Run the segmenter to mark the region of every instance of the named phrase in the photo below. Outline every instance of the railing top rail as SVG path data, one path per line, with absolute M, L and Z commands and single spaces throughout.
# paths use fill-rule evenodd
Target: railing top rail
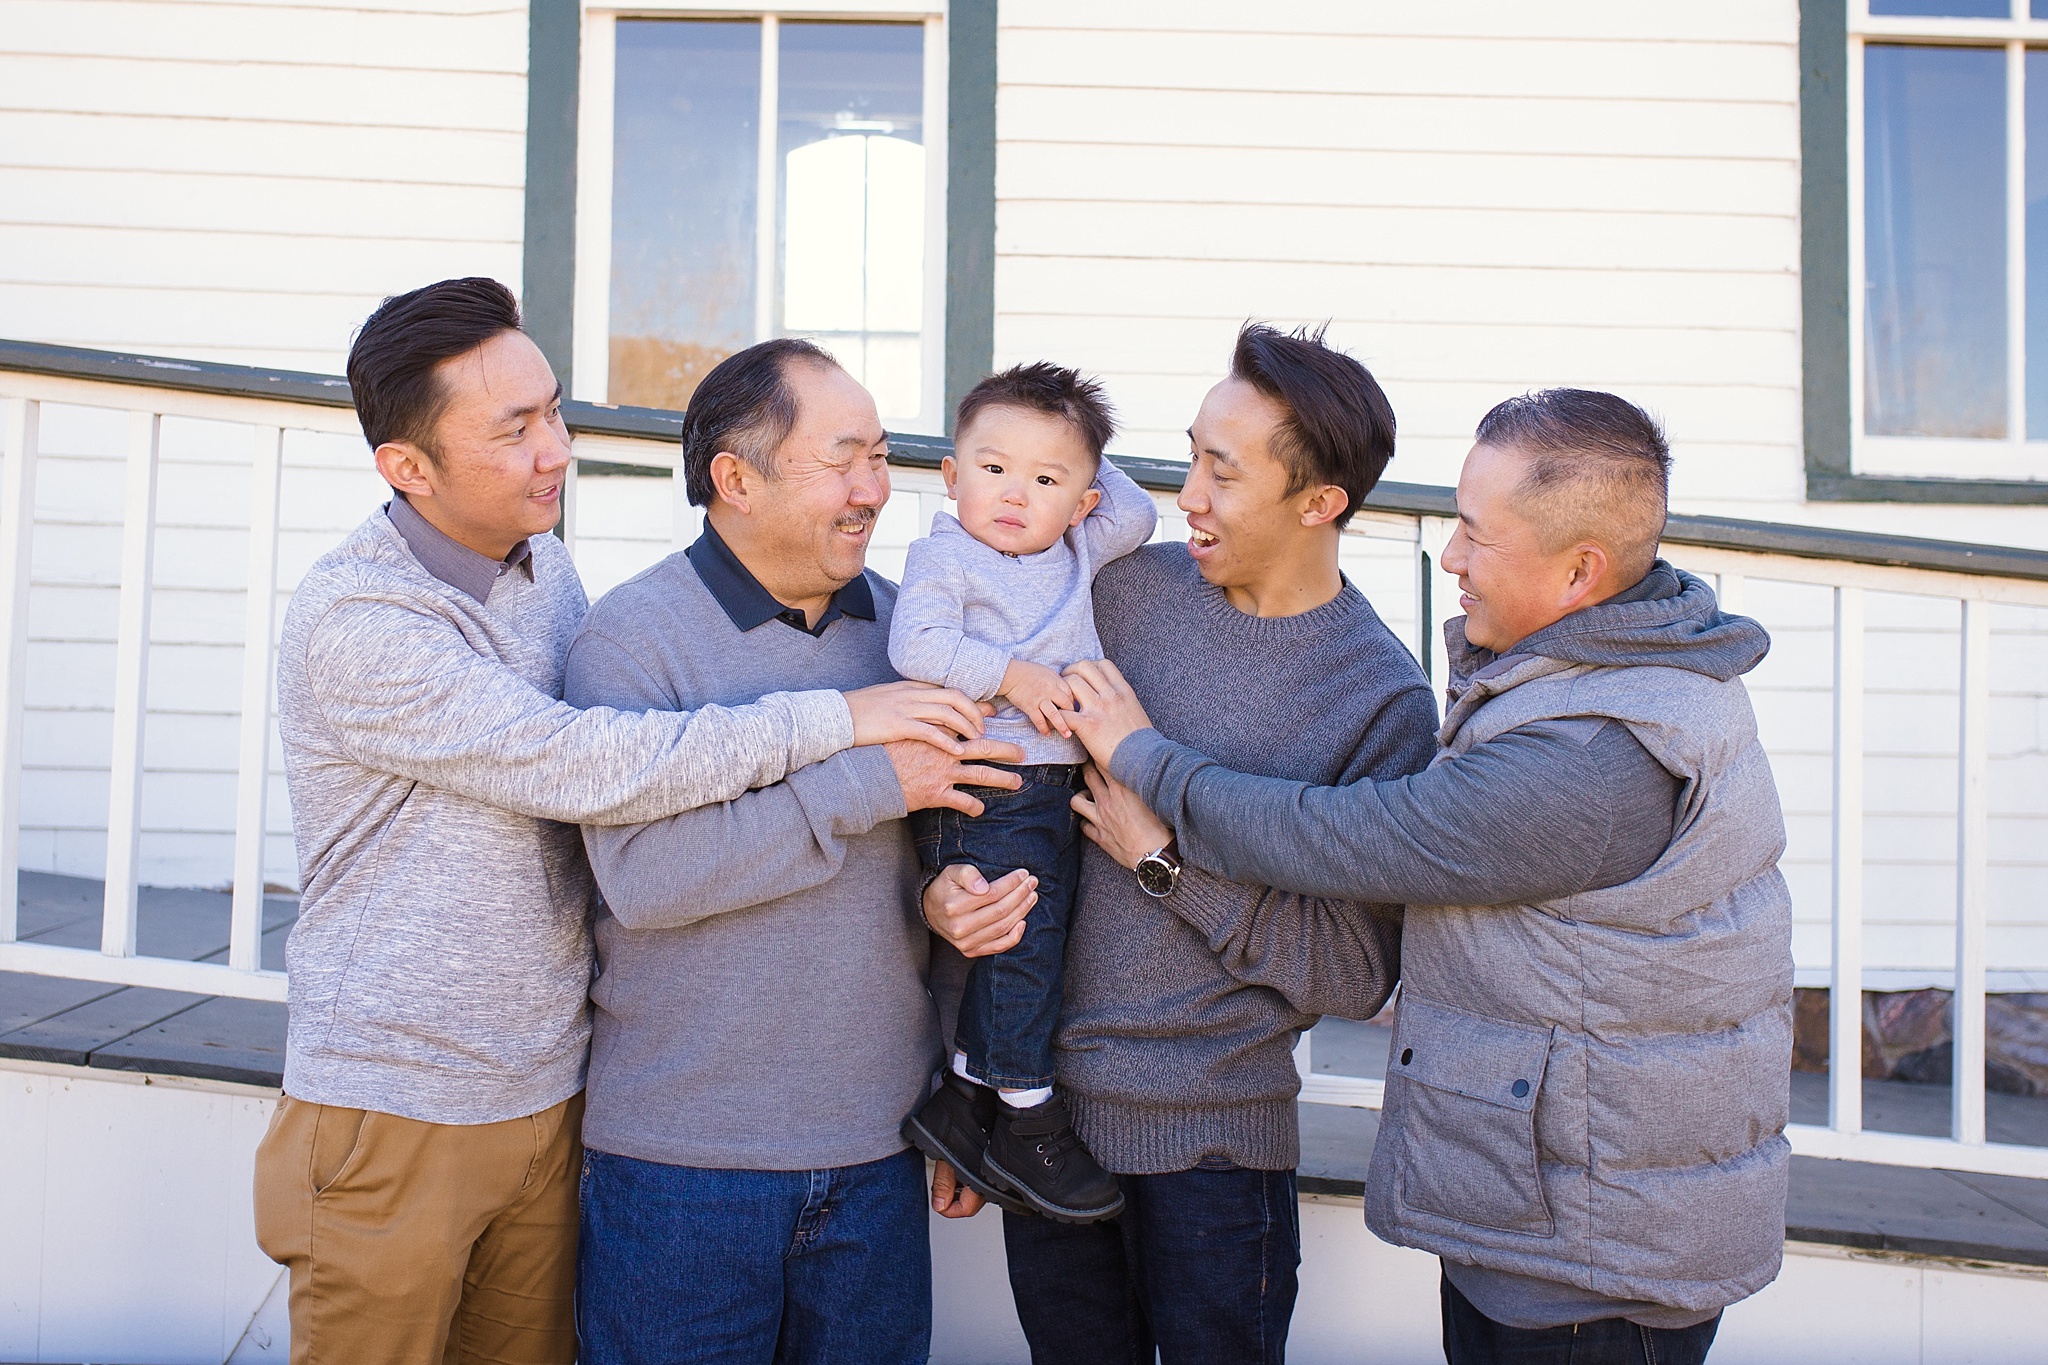
M 1673 515 L 1663 536 L 1667 542 L 1729 550 L 2048 582 L 2048 551 L 1709 516 Z M 341 408 L 352 406 L 346 379 L 335 376 L 0 339 L 0 371 L 139 385 L 236 398 L 255 398 Z M 566 422 L 575 433 L 627 439 L 674 441 L 680 438 L 682 414 L 666 410 L 573 401 L 565 404 Z M 1365 500 L 1365 508 L 1406 516 L 1455 517 L 1455 490 L 1446 487 L 1382 481 Z M 1185 467 L 1176 461 L 1117 455 L 1115 462 L 1142 485 L 1155 491 L 1176 492 L 1184 481 Z M 891 435 L 893 459 L 909 467 L 934 468 L 952 446 L 945 438 L 911 434 Z

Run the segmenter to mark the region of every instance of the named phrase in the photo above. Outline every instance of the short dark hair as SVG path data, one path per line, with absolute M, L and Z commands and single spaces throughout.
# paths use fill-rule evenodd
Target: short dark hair
M 1273 452 L 1289 473 L 1288 496 L 1315 486 L 1333 485 L 1344 489 L 1349 501 L 1334 523 L 1342 529 L 1377 482 L 1394 453 L 1396 426 L 1392 405 L 1366 366 L 1325 342 L 1326 326 L 1284 333 L 1268 324 L 1247 321 L 1237 336 L 1230 373 L 1287 409 L 1273 442 Z
M 1651 567 L 1667 516 L 1670 455 L 1667 437 L 1659 423 L 1644 410 L 1609 392 L 1555 388 L 1509 398 L 1488 412 L 1475 430 L 1477 443 L 1521 454 L 1529 464 L 1520 486 L 1526 512 L 1555 548 L 1581 538 L 1594 538 L 1611 548 L 1624 575 L 1637 579 Z
M 984 377 L 962 397 L 956 409 L 954 431 L 957 437 L 982 410 L 999 406 L 1020 408 L 1064 419 L 1071 425 L 1098 461 L 1117 431 L 1114 413 L 1100 381 L 1080 374 L 1077 370 L 1042 361 L 1021 365 Z
M 715 494 L 709 466 L 720 451 L 731 452 L 768 478 L 776 477 L 775 453 L 797 423 L 799 412 L 797 397 L 786 378 L 789 364 L 804 361 L 839 368 L 839 362 L 818 344 L 802 338 L 776 338 L 747 347 L 718 362 L 703 378 L 689 400 L 681 432 L 687 497 L 692 506 L 709 507 Z
M 432 459 L 438 459 L 434 430 L 451 397 L 435 372 L 442 362 L 465 354 L 504 332 L 522 330 L 518 301 L 504 284 L 483 276 L 440 281 L 384 300 L 363 323 L 351 346 L 346 367 L 352 398 L 366 439 L 373 450 L 388 442 L 410 442 Z

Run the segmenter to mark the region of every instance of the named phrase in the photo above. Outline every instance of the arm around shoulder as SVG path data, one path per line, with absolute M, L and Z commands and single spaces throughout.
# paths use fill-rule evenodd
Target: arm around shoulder
M 633 714 L 603 706 L 583 711 L 538 689 L 497 658 L 481 653 L 452 621 L 399 596 L 347 597 L 329 609 L 308 635 L 306 671 L 319 711 L 343 753 L 363 764 L 518 813 L 568 822 L 642 820 L 722 799 L 843 748 L 852 742 L 851 716 L 837 693 L 781 694 L 750 707 Z

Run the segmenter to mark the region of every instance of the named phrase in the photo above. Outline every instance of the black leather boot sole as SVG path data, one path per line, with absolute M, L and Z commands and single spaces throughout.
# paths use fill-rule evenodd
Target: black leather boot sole
M 934 1095 L 902 1124 L 902 1136 L 932 1160 L 945 1163 L 953 1169 L 963 1185 L 999 1208 L 1024 1215 L 1034 1212 L 1033 1208 L 988 1182 L 981 1173 L 989 1126 L 993 1122 L 996 1102 L 993 1092 L 948 1073 Z

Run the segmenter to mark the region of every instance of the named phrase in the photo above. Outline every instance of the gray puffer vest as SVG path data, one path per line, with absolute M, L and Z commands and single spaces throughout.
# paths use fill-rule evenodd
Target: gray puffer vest
M 1367 1223 L 1383 1239 L 1468 1263 L 1578 1286 L 1605 1296 L 1707 1311 L 1746 1297 L 1774 1279 L 1781 1262 L 1787 1170 L 1792 971 L 1789 893 L 1776 865 L 1786 842 L 1778 796 L 1743 683 L 1665 664 L 1577 663 L 1530 655 L 1481 673 L 1456 697 L 1440 732 L 1440 763 L 1525 724 L 1556 717 L 1608 717 L 1624 725 L 1682 784 L 1672 844 L 1633 881 L 1536 905 L 1409 907 L 1403 943 L 1404 974 L 1380 1132 L 1365 1191 Z

